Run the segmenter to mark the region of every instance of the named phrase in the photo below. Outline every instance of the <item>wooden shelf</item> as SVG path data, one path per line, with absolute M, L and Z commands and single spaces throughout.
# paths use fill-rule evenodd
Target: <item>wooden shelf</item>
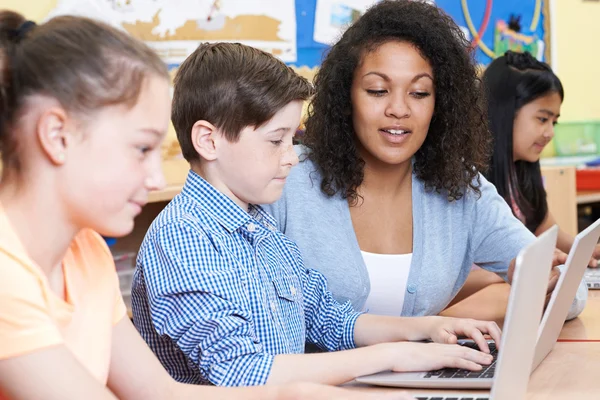
M 183 185 L 179 184 L 168 185 L 168 186 L 161 190 L 150 192 L 148 196 L 148 203 L 153 203 L 160 202 L 169 201 L 176 195 L 181 192 Z
M 577 200 L 577 204 L 587 204 L 591 203 L 600 202 L 600 191 L 578 191 L 576 196 Z

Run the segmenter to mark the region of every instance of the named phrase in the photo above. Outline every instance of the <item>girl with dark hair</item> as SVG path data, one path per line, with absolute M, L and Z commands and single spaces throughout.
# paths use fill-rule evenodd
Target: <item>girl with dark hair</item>
M 514 215 L 524 223 L 532 233 L 539 235 L 557 222 L 548 209 L 539 162 L 540 156 L 544 148 L 554 136 L 554 126 L 558 121 L 561 105 L 564 99 L 564 90 L 560 81 L 547 64 L 537 60 L 528 53 L 508 52 L 492 62 L 484 73 L 483 80 L 488 99 L 488 116 L 494 144 L 490 168 L 486 176 L 496 187 L 499 193 L 511 207 Z M 574 238 L 561 230 L 559 234 L 557 248 L 568 253 L 573 243 Z M 596 267 L 600 252 L 600 244 L 595 250 L 589 266 Z
M 514 258 L 535 237 L 513 215 L 505 201 L 481 174 L 488 164 L 491 144 L 479 82 L 469 43 L 451 17 L 435 6 L 424 2 L 400 0 L 378 2 L 348 29 L 327 54 L 315 79 L 316 94 L 310 105 L 299 165 L 292 169 L 281 200 L 268 208 L 279 222 L 280 229 L 299 245 L 307 266 L 324 272 L 334 296 L 341 301 L 350 300 L 357 309 L 376 314 L 412 316 L 435 315 L 444 310 L 461 289 L 474 263 L 511 281 Z M 552 290 L 558 278 L 558 271 L 554 268 L 548 290 Z M 565 262 L 565 254 L 557 252 L 555 263 Z M 473 316 L 481 310 L 467 310 L 467 316 Z
M 509 51 L 489 64 L 483 76 L 483 84 L 487 99 L 489 125 L 493 138 L 493 148 L 490 168 L 486 175 L 487 179 L 496 186 L 498 192 L 510 206 L 514 215 L 536 236 L 557 223 L 548 208 L 539 161 L 542 151 L 554 136 L 554 126 L 558 121 L 561 105 L 564 99 L 564 90 L 560 80 L 546 63 L 539 61 L 528 53 L 520 53 Z M 473 293 L 490 284 L 501 282 L 498 276 L 474 267 L 467 280 L 462 295 Z M 557 244 L 559 250 L 569 253 L 573 243 L 574 238 L 560 229 Z M 590 267 L 597 267 L 600 254 L 600 245 L 597 245 L 589 264 Z M 583 281 L 579 289 L 578 299 L 585 299 L 586 288 Z

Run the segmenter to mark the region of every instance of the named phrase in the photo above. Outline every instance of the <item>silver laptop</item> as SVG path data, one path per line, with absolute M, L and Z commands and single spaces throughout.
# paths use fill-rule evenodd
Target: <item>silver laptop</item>
M 556 287 L 551 297 L 539 328 L 537 343 L 532 370 L 535 370 L 551 351 L 559 336 L 568 313 L 595 247 L 600 237 L 600 219 L 599 219 L 577 235 L 574 240 L 573 244 L 565 265 L 565 269 L 561 275 Z
M 502 355 L 494 360 L 490 366 L 484 367 L 480 372 L 449 368 L 435 371 L 406 373 L 384 372 L 357 378 L 358 382 L 376 385 L 402 387 L 433 388 L 490 389 L 495 379 L 502 379 L 501 384 L 494 384 L 494 392 L 498 399 L 509 399 L 503 392 L 513 386 L 526 387 L 531 369 L 531 363 L 522 360 L 532 360 L 548 282 L 559 227 L 553 226 L 520 252 L 517 257 L 501 343 Z M 495 344 L 490 340 L 490 350 L 495 353 Z M 473 341 L 460 341 L 465 345 L 474 345 Z M 496 375 L 496 366 L 501 367 L 503 372 Z
M 600 219 L 577 235 L 574 242 L 566 263 L 564 272 L 560 278 L 548 304 L 538 331 L 538 337 L 533 358 L 531 371 L 535 370 L 551 351 L 559 336 L 570 307 L 575 296 L 594 249 L 600 237 Z M 475 400 L 491 398 L 477 394 L 456 394 L 450 395 L 429 394 L 417 396 L 417 399 L 429 399 L 433 398 L 441 400 L 453 399 L 458 400 L 468 399 Z M 508 374 L 502 372 L 501 355 L 498 359 L 498 365 L 493 387 L 499 387 L 501 383 L 500 379 Z M 516 391 L 512 393 L 504 393 L 510 398 L 519 399 L 524 396 L 526 387 L 519 391 L 518 387 L 511 387 Z M 493 389 L 491 399 L 496 400 L 503 399 L 495 396 Z
M 596 267 L 598 268 L 586 268 L 586 270 L 584 276 L 588 289 L 595 290 L 599 290 L 600 288 L 600 267 Z

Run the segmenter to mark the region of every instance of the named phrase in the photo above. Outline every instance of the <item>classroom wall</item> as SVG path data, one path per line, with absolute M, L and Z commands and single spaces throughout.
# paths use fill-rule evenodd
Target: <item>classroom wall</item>
M 561 121 L 600 120 L 600 75 L 597 71 L 600 65 L 600 47 L 596 41 L 600 36 L 600 2 L 580 0 L 551 0 L 551 11 L 553 64 L 565 87 L 566 95 L 562 110 Z M 15 9 L 34 20 L 39 20 L 49 12 L 56 3 L 56 0 L 2 0 L 1 8 Z
M 56 4 L 58 0 L 2 0 L 0 4 L 0 9 L 8 9 L 18 11 L 31 20 L 38 21 L 45 17 L 52 9 Z
M 552 50 L 556 52 L 554 59 L 557 65 L 553 65 L 565 88 L 565 99 L 561 112 L 561 121 L 600 120 L 600 75 L 599 71 L 600 63 L 600 45 L 597 40 L 600 36 L 600 2 L 596 1 L 574 0 L 553 0 L 551 11 L 553 15 L 552 21 L 553 39 Z

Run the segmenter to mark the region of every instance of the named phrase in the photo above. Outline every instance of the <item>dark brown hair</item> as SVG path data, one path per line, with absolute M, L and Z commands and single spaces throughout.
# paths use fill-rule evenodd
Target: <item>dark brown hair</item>
M 87 18 L 68 16 L 56 17 L 41 25 L 35 26 L 18 13 L 4 10 L 0 12 L 0 149 L 4 166 L 19 171 L 22 166 L 19 156 L 19 141 L 12 132 L 25 108 L 26 100 L 32 95 L 42 95 L 54 98 L 68 111 L 84 117 L 104 106 L 122 104 L 133 106 L 137 101 L 144 79 L 151 73 L 168 79 L 166 64 L 151 49 L 126 33 L 99 22 Z
M 172 107 L 172 120 L 183 155 L 188 162 L 200 160 L 191 140 L 191 129 L 198 120 L 206 120 L 220 129 L 229 141 L 234 142 L 238 140 L 240 132 L 248 126 L 258 127 L 269 121 L 276 113 L 292 101 L 308 99 L 312 91 L 310 83 L 272 55 L 255 48 L 236 43 L 201 44 L 181 65 L 175 77 Z
M 359 198 L 357 190 L 364 178 L 364 162 L 358 151 L 352 117 L 351 89 L 354 72 L 364 56 L 386 42 L 397 41 L 413 44 L 433 68 L 436 103 L 427 137 L 414 157 L 414 172 L 428 190 L 444 194 L 450 201 L 460 199 L 469 189 L 479 194 L 479 173 L 486 170 L 489 158 L 491 137 L 489 132 L 475 65 L 469 43 L 451 17 L 434 5 L 419 1 L 406 0 L 384 1 L 374 5 L 348 29 L 328 53 L 315 79 L 316 93 L 309 110 L 305 134 L 301 140 L 311 150 L 308 156 L 317 166 L 322 177 L 320 184 L 323 193 L 329 196 L 339 195 L 354 204 Z

